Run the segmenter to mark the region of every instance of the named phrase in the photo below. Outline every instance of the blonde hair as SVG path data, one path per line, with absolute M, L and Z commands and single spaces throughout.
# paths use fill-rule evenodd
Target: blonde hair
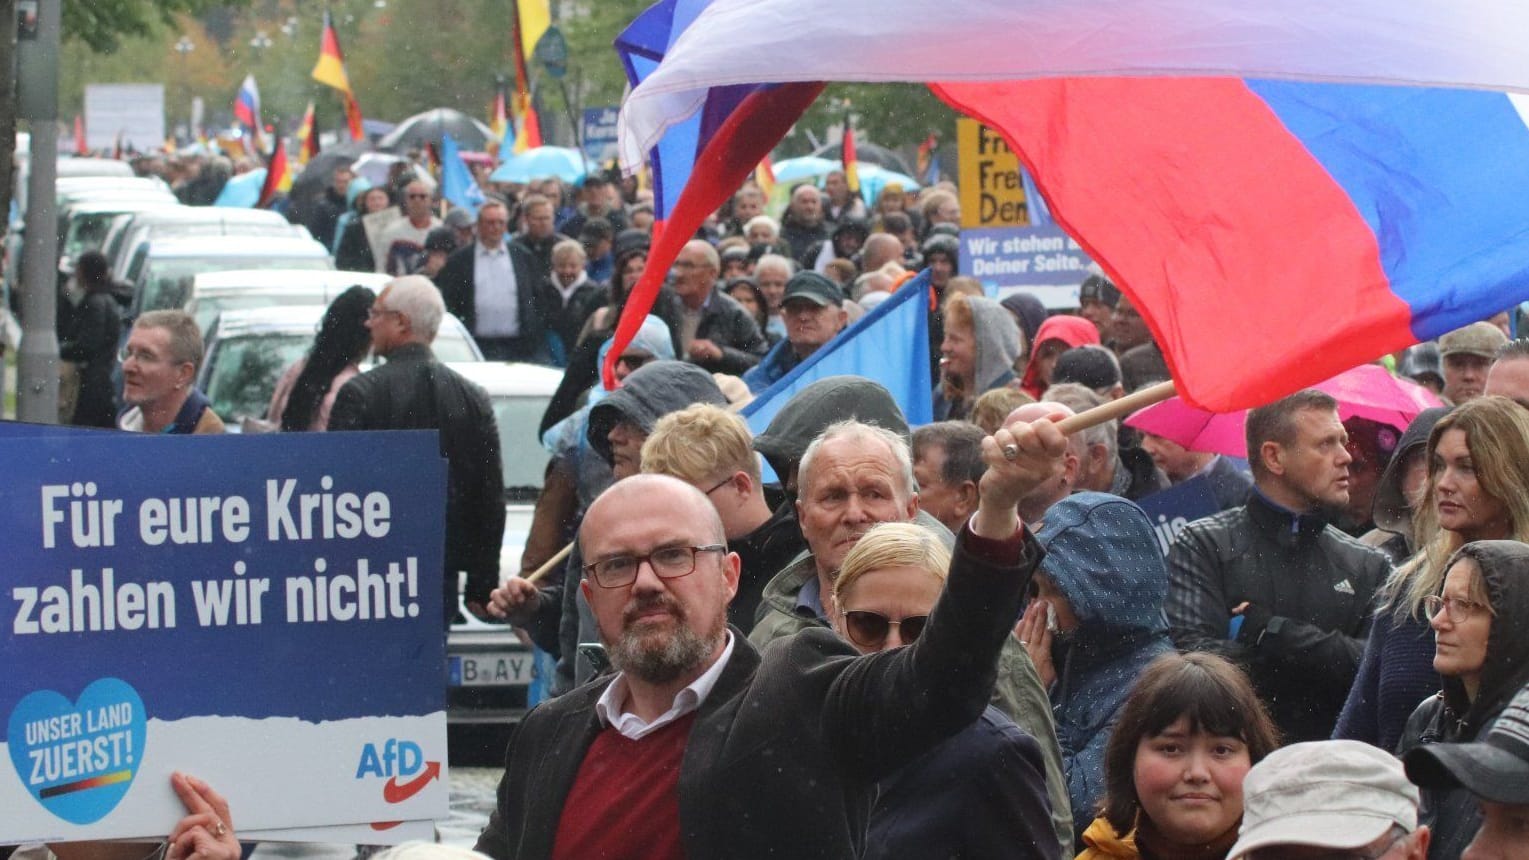
M 861 576 L 873 571 L 899 567 L 912 567 L 926 571 L 943 582 L 947 577 L 952 554 L 930 529 L 915 523 L 889 522 L 876 525 L 861 537 L 845 558 L 834 579 L 833 592 L 835 604 L 842 604 L 841 598 Z
M 1409 615 L 1416 620 L 1423 620 L 1422 600 L 1439 592 L 1452 556 L 1465 542 L 1460 534 L 1440 527 L 1436 507 L 1436 487 L 1440 471 L 1433 455 L 1444 433 L 1454 428 L 1463 431 L 1482 491 L 1505 505 L 1510 519 L 1509 538 L 1529 544 L 1529 496 L 1523 489 L 1529 486 L 1529 412 L 1507 397 L 1494 396 L 1471 399 L 1440 419 L 1430 433 L 1425 453 L 1429 469 L 1420 500 L 1413 500 L 1413 529 L 1419 552 L 1399 567 L 1386 584 L 1382 593 L 1382 605 L 1389 607 L 1398 621 Z
M 752 439 L 745 421 L 731 410 L 711 404 L 697 404 L 661 417 L 641 449 L 641 472 L 668 475 L 693 484 L 709 482 L 744 470 L 758 486 L 761 480 L 759 463 L 752 448 Z
M 565 239 L 558 242 L 553 246 L 550 257 L 553 262 L 572 256 L 587 261 L 587 254 L 583 246 L 577 239 Z
M 1005 386 L 987 391 L 980 395 L 974 403 L 967 419 L 978 426 L 988 435 L 994 434 L 1002 425 L 1004 420 L 1014 409 L 1026 404 L 1036 402 L 1034 398 L 1022 391 Z

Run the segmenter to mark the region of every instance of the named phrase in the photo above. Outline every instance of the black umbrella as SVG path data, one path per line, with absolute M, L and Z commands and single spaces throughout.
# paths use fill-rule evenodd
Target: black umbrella
M 911 176 L 914 172 L 900 155 L 891 149 L 872 143 L 856 140 L 857 159 L 862 162 L 874 164 L 896 172 Z M 842 145 L 833 145 L 817 152 L 816 156 L 842 162 Z
M 294 180 L 288 198 L 294 201 L 305 200 L 318 195 L 330 184 L 335 169 L 341 166 L 349 166 L 361 155 L 372 150 L 367 141 L 346 141 L 324 149 L 308 161 L 301 173 Z
M 378 148 L 384 151 L 401 152 L 410 148 L 423 146 L 427 142 L 436 145 L 438 152 L 445 133 L 449 133 L 462 150 L 482 150 L 493 137 L 492 131 L 483 123 L 461 112 L 448 108 L 436 108 L 405 119 L 379 141 Z

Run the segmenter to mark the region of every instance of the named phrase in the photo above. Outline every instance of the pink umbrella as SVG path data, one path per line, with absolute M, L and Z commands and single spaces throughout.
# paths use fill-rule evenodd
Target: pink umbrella
M 1431 391 L 1408 380 L 1395 377 L 1378 364 L 1359 365 L 1314 387 L 1338 399 L 1340 418 L 1363 418 L 1404 430 L 1420 411 L 1443 404 Z M 1246 457 L 1245 428 L 1247 410 L 1229 413 L 1211 413 L 1191 406 L 1177 396 L 1134 413 L 1125 421 L 1126 425 L 1171 440 L 1190 450 Z

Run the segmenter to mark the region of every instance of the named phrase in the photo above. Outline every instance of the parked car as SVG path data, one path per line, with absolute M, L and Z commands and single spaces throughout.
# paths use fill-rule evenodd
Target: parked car
M 113 223 L 122 216 L 141 212 L 170 210 L 182 208 L 178 203 L 157 198 L 86 198 L 59 209 L 60 230 L 58 247 L 60 271 L 66 274 L 72 272 L 74 262 L 83 253 L 102 250 Z
M 254 269 L 289 269 L 334 270 L 327 248 L 310 238 L 268 237 L 198 236 L 151 241 L 145 253 L 144 262 L 136 277 L 127 284 L 133 296 L 127 316 L 133 319 L 145 311 L 184 307 L 189 299 L 195 276 L 205 272 Z
M 391 278 L 384 274 L 350 272 L 337 270 L 255 269 L 204 272 L 194 276 L 185 309 L 194 316 L 204 336 L 220 312 L 270 307 L 309 305 L 325 307 L 343 291 L 354 285 L 366 286 L 378 293 Z
M 522 363 L 482 362 L 452 365 L 453 369 L 485 389 L 492 403 L 498 427 L 506 493 L 506 522 L 500 560 L 502 578 L 518 571 L 536 499 L 541 489 L 549 455 L 536 440 L 540 418 L 563 375 L 558 369 Z M 448 723 L 457 726 L 507 726 L 524 714 L 536 671 L 535 652 L 523 636 L 507 625 L 486 623 L 460 607 L 459 618 L 448 633 Z
M 205 335 L 206 353 L 196 382 L 227 426 L 236 430 L 244 417 L 264 418 L 281 372 L 308 352 L 326 308 L 322 305 L 264 307 L 245 310 L 230 310 L 217 317 Z M 438 357 L 458 367 L 483 360 L 482 354 L 461 322 L 449 314 L 443 319 L 434 349 Z M 377 280 L 386 281 L 388 277 L 367 273 L 343 273 L 352 277 L 351 282 L 378 288 Z M 362 368 L 372 366 L 369 360 Z
M 103 251 L 111 262 L 114 281 L 125 284 L 135 283 L 146 261 L 151 241 L 198 236 L 273 237 L 312 238 L 305 227 L 291 224 L 279 213 L 265 210 L 181 206 L 135 214 L 130 220 L 122 222 L 107 239 Z

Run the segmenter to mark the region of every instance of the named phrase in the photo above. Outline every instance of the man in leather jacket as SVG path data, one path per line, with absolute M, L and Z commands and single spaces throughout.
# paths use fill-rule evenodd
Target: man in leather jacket
M 1247 446 L 1256 485 L 1246 504 L 1187 525 L 1169 551 L 1170 586 L 1166 610 L 1173 638 L 1179 649 L 1216 651 L 1238 662 L 1247 670 L 1288 743 L 1329 738 L 1356 672 L 1371 620 L 1373 593 L 1389 574 L 1387 557 L 1331 526 L 1328 513 L 1347 501 L 1349 455 L 1335 400 L 1320 391 L 1305 390 L 1248 413 Z
M 471 609 L 482 606 L 499 582 L 499 556 L 505 523 L 504 490 L 497 423 L 486 392 L 436 360 L 430 348 L 445 310 L 439 290 L 424 276 L 404 276 L 388 282 L 371 309 L 367 323 L 376 355 L 387 358 L 386 364 L 352 378 L 338 392 L 329 423 L 329 431 L 368 430 L 439 429 L 440 452 L 448 461 L 445 525 L 445 621 L 449 625 L 457 610 L 457 572 L 467 572 L 466 601 Z

